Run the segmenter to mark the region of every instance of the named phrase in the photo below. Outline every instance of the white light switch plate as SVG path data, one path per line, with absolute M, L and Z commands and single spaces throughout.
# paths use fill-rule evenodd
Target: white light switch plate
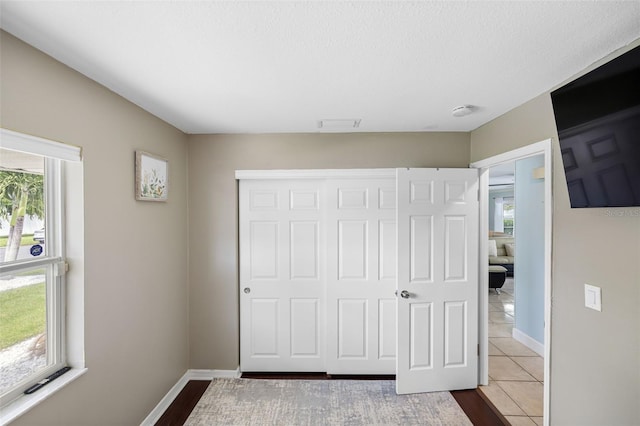
M 601 304 L 601 289 L 602 288 L 586 284 L 585 285 L 585 307 L 599 311 L 602 311 Z

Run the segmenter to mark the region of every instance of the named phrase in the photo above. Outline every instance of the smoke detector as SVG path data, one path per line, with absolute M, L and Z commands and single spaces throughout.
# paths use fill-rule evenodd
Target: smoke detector
M 461 106 L 453 107 L 452 114 L 455 117 L 461 117 L 466 116 L 472 113 L 473 113 L 473 106 L 469 105 L 463 105 Z

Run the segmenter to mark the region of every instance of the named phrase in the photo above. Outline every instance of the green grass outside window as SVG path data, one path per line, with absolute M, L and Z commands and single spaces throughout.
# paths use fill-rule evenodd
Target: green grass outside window
M 39 243 L 33 240 L 33 234 L 26 234 L 28 235 L 23 235 L 21 239 L 21 246 L 39 244 Z M 3 236 L 1 237 L 0 238 L 0 247 L 6 247 L 8 241 L 8 237 L 4 236 Z
M 4 349 L 29 338 L 37 335 L 45 331 L 46 318 L 46 295 L 45 282 L 37 284 L 8 290 L 0 292 L 0 350 Z

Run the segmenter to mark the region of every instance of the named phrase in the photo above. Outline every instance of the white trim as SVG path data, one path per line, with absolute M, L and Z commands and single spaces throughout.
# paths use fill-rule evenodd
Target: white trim
M 550 384 L 552 379 L 550 374 L 551 358 L 551 327 L 552 297 L 552 272 L 553 206 L 553 154 L 551 138 L 545 142 L 544 150 L 545 156 L 545 230 L 545 254 L 544 289 L 545 298 L 544 302 L 545 306 L 544 321 L 544 355 L 543 412 L 543 425 L 550 426 L 551 422 L 550 415 Z
M 296 170 L 236 170 L 235 175 L 236 179 L 241 180 L 257 179 L 261 180 L 270 179 L 315 179 L 338 178 L 391 178 L 395 179 L 395 169 L 382 168 L 380 169 L 310 169 L 306 170 L 302 169 Z
M 87 368 L 74 368 L 53 381 L 33 394 L 21 396 L 13 402 L 4 407 L 0 411 L 0 424 L 4 425 L 13 421 L 61 389 L 68 384 L 74 381 L 83 374 L 87 372 Z
M 63 260 L 60 256 L 48 256 L 40 259 L 32 260 L 27 258 L 27 259 L 20 260 L 9 262 L 5 264 L 0 265 L 0 273 L 5 274 L 28 268 L 33 268 L 44 267 L 50 264 L 54 264 Z
M 211 380 L 215 378 L 240 378 L 241 374 L 239 366 L 236 370 L 213 370 L 191 369 L 187 371 L 188 376 L 190 380 Z
M 33 154 L 41 155 L 46 157 L 69 161 L 81 161 L 82 157 L 82 151 L 80 147 L 70 145 L 5 129 L 0 127 L 0 148 Z
M 548 139 L 491 157 L 471 163 L 470 167 L 479 168 L 481 175 L 491 167 L 508 162 L 530 157 L 535 155 L 544 154 L 545 160 L 545 242 L 544 257 L 545 261 L 544 284 L 544 319 L 545 323 L 544 332 L 544 389 L 543 402 L 544 410 L 543 417 L 545 426 L 550 426 L 550 384 L 552 379 L 550 374 L 551 356 L 551 326 L 552 272 L 552 252 L 553 196 L 552 189 L 553 173 L 553 161 L 552 140 Z M 488 340 L 480 340 L 479 384 L 488 384 L 488 362 L 484 362 L 486 357 L 488 361 Z M 488 215 L 488 192 L 480 189 L 481 221 L 483 213 Z M 481 321 L 488 313 L 488 304 L 480 299 L 479 313 Z M 480 238 L 480 256 L 487 256 L 487 238 Z M 488 273 L 483 273 L 480 278 L 480 287 L 488 292 Z M 488 334 L 488 323 L 482 322 L 479 329 L 479 338 Z
M 153 426 L 157 422 L 190 380 L 211 380 L 215 378 L 239 378 L 241 374 L 239 367 L 235 370 L 187 370 L 183 376 L 178 381 L 168 392 L 142 422 L 140 426 Z
M 542 141 L 525 146 L 508 152 L 503 153 L 481 160 L 471 163 L 470 167 L 475 168 L 488 168 L 501 164 L 537 155 L 545 152 L 548 147 L 550 151 L 551 138 L 546 140 Z
M 479 275 L 478 316 L 478 343 L 479 347 L 478 374 L 478 383 L 486 386 L 489 384 L 488 379 L 488 319 L 488 262 L 481 259 L 488 259 L 488 245 L 481 242 L 485 239 L 480 237 L 480 241 L 478 254 L 479 264 Z M 489 194 L 489 169 L 479 169 L 479 236 L 488 235 L 489 229 L 489 216 L 488 208 L 483 208 L 483 202 L 488 206 Z M 487 306 L 487 310 L 482 308 Z
M 177 382 L 160 401 L 156 406 L 142 422 L 140 426 L 154 425 L 160 418 L 190 380 L 189 375 L 189 369 Z
M 516 340 L 535 352 L 542 357 L 544 357 L 545 349 L 544 345 L 525 333 L 514 327 L 512 330 L 512 337 Z
M 65 292 L 66 314 L 65 333 L 67 364 L 75 368 L 85 368 L 85 322 L 84 259 L 85 255 L 84 244 L 84 205 L 83 162 L 66 162 L 63 169 L 65 174 L 64 186 L 65 198 L 63 219 L 64 241 L 64 254 L 69 267 L 65 277 Z

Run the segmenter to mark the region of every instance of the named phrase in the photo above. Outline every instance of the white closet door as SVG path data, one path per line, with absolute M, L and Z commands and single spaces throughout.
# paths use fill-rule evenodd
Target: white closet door
M 476 169 L 397 169 L 398 215 L 398 335 L 397 390 L 399 394 L 477 388 L 477 329 L 478 269 L 478 173 Z
M 394 297 L 396 270 L 395 178 L 385 179 L 331 179 L 326 182 L 327 270 L 327 372 L 331 374 L 395 374 L 396 340 L 396 301 Z
M 324 232 L 322 222 L 323 182 L 314 180 L 249 180 L 240 182 L 239 193 L 240 266 L 240 338 L 241 371 L 325 371 L 324 304 Z

